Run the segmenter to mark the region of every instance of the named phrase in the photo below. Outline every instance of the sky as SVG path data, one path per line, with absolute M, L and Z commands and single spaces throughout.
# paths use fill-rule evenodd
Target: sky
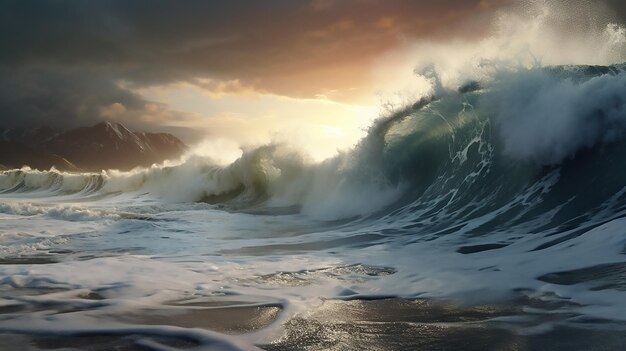
M 541 28 L 520 26 L 502 38 L 508 23 L 526 21 L 537 17 L 530 9 L 549 5 L 553 11 L 545 22 L 559 22 L 566 10 L 569 14 L 563 29 L 581 28 L 599 22 L 601 31 L 607 23 L 624 23 L 626 4 L 621 0 L 597 1 L 434 0 L 231 0 L 227 1 L 191 0 L 183 2 L 159 0 L 46 1 L 4 0 L 0 4 L 0 127 L 32 128 L 47 125 L 58 129 L 91 125 L 104 120 L 123 123 L 136 130 L 169 131 L 191 144 L 203 140 L 221 145 L 252 145 L 273 142 L 300 143 L 313 158 L 323 158 L 356 143 L 372 120 L 396 104 L 407 103 L 428 88 L 413 71 L 434 62 L 458 69 L 476 58 L 476 48 L 500 56 L 500 45 L 534 30 L 538 38 L 546 32 Z M 566 49 L 576 51 L 581 43 L 573 41 Z M 522 45 L 534 45 L 532 39 Z

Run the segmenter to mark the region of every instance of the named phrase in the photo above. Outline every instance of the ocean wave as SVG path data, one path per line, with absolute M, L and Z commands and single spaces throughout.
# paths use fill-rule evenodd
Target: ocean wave
M 471 82 L 457 91 L 440 88 L 437 94 L 392 112 L 372 125 L 367 135 L 353 150 L 316 164 L 284 145 L 268 145 L 247 151 L 229 166 L 217 165 L 207 158 L 192 156 L 179 165 L 165 165 L 125 172 L 111 170 L 96 174 L 22 169 L 0 172 L 0 191 L 6 194 L 38 191 L 49 195 L 145 193 L 174 202 L 204 201 L 235 210 L 267 208 L 292 208 L 318 219 L 334 219 L 402 213 L 417 220 L 424 215 L 431 216 L 443 211 L 448 213 L 444 220 L 476 218 L 500 210 L 499 218 L 519 219 L 542 208 L 546 211 L 562 207 L 555 216 L 568 212 L 561 223 L 596 210 L 625 185 L 617 178 L 599 170 L 612 168 L 611 174 L 621 171 L 609 165 L 625 146 L 621 139 L 626 131 L 626 73 L 624 65 L 609 66 L 565 66 L 501 71 L 490 83 Z M 590 178 L 581 176 L 585 172 L 591 172 L 608 191 L 574 211 L 569 210 L 585 195 L 579 193 L 575 200 L 563 188 L 584 187 Z M 556 180 L 554 175 L 569 175 Z

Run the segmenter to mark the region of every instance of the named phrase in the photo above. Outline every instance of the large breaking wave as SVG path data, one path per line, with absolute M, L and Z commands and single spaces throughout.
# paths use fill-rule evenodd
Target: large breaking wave
M 504 71 L 488 82 L 471 81 L 454 90 L 443 88 L 376 121 L 353 150 L 315 164 L 285 145 L 269 145 L 247 151 L 231 164 L 223 166 L 205 157 L 191 156 L 177 163 L 126 172 L 104 171 L 96 175 L 23 169 L 0 172 L 0 194 L 6 198 L 52 199 L 62 205 L 9 202 L 0 207 L 0 212 L 10 215 L 32 216 L 46 224 L 49 219 L 72 221 L 108 220 L 143 229 L 148 224 L 131 222 L 152 219 L 151 204 L 157 207 L 156 218 L 172 210 L 223 210 L 240 219 L 257 216 L 262 223 L 271 215 L 299 214 L 294 217 L 277 217 L 288 233 L 295 232 L 292 244 L 244 245 L 248 239 L 237 230 L 232 233 L 245 247 L 218 250 L 219 255 L 269 255 L 276 250 L 307 252 L 318 258 L 340 250 L 344 264 L 370 264 L 397 269 L 395 274 L 372 286 L 352 286 L 350 294 L 370 293 L 409 297 L 462 295 L 463 301 L 475 297 L 470 291 L 479 291 L 482 297 L 519 291 L 545 290 L 579 303 L 589 314 L 621 320 L 625 240 L 621 230 L 626 212 L 626 169 L 620 165 L 626 150 L 626 64 L 609 66 L 562 66 Z M 177 233 L 190 224 L 176 221 L 155 225 L 154 230 Z M 369 250 L 347 250 L 352 244 Z M 256 230 L 251 230 L 251 242 L 256 242 Z M 95 208 L 79 206 L 88 200 Z M 174 246 L 186 247 L 186 238 Z M 374 249 L 383 244 L 384 253 Z M 136 205 L 119 207 L 126 202 Z
M 130 172 L 104 171 L 99 174 L 76 174 L 25 169 L 0 172 L 0 190 L 4 193 L 37 192 L 45 196 L 66 194 L 89 195 L 111 195 L 132 192 L 147 193 L 169 201 L 206 201 L 232 210 L 287 209 L 322 219 L 338 219 L 365 215 L 373 219 L 388 215 L 410 217 L 417 222 L 429 221 L 439 229 L 452 228 L 464 221 L 498 213 L 473 231 L 488 231 L 513 224 L 541 222 L 538 217 L 546 218 L 552 227 L 573 225 L 598 216 L 605 218 L 620 215 L 622 200 L 619 195 L 626 184 L 619 163 L 625 144 L 622 139 L 626 131 L 626 65 L 607 66 L 560 66 L 500 72 L 490 83 L 469 82 L 456 91 L 441 88 L 436 94 L 394 111 L 374 123 L 363 140 L 352 150 L 317 164 L 310 163 L 297 152 L 283 145 L 269 145 L 248 151 L 230 165 L 220 166 L 206 158 L 192 156 L 178 164 L 140 169 Z

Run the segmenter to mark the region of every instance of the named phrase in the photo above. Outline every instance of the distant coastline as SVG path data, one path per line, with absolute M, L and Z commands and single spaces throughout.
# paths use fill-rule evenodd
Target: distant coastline
M 104 169 L 110 169 L 129 170 L 139 166 L 147 166 L 167 160 L 180 157 L 189 148 L 179 139 L 170 133 L 152 133 L 131 131 L 120 123 L 103 122 L 93 126 L 77 128 L 58 132 L 46 127 L 42 127 L 34 129 L 6 129 L 0 128 L 0 170 L 20 168 L 27 166 L 34 169 L 47 170 L 53 167 L 62 171 L 100 171 Z

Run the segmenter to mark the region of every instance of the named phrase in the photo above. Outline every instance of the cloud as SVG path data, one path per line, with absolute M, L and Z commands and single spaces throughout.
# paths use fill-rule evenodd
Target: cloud
M 194 85 L 202 89 L 205 93 L 211 97 L 218 98 L 227 95 L 232 95 L 261 94 L 263 92 L 250 85 L 243 84 L 239 79 L 227 80 L 218 80 L 207 78 L 197 78 L 191 80 L 190 84 Z
M 111 0 L 83 2 L 61 2 L 47 1 L 40 3 L 17 1 L 3 2 L 0 14 L 0 39 L 3 49 L 0 53 L 0 63 L 9 66 L 35 65 L 39 63 L 88 66 L 108 69 L 137 84 L 159 84 L 199 77 L 223 80 L 241 80 L 244 84 L 261 83 L 264 87 L 277 93 L 313 96 L 320 85 L 338 85 L 337 81 L 325 78 L 337 68 L 350 65 L 361 67 L 379 53 L 396 45 L 401 37 L 422 37 L 482 10 L 479 0 L 453 0 L 424 2 L 403 0 L 387 1 L 363 0 L 336 1 L 295 1 L 273 0 L 264 2 L 239 0 L 225 2 L 189 1 L 184 4 L 161 0 L 151 1 L 143 0 L 133 1 Z M 299 72 L 315 69 L 324 73 L 314 81 L 298 81 Z M 393 18 L 399 32 L 380 31 L 373 23 L 389 27 L 389 18 Z M 282 82 L 287 76 L 290 82 L 288 87 Z
M 394 27 L 395 23 L 395 21 L 393 17 L 388 16 L 384 16 L 380 18 L 375 22 L 375 26 L 378 28 L 385 29 L 389 29 Z
M 123 122 L 132 129 L 150 131 L 176 131 L 178 135 L 183 135 L 189 141 L 198 140 L 200 136 L 192 130 L 181 129 L 178 124 L 190 117 L 188 113 L 172 110 L 166 105 L 147 100 L 142 96 L 121 84 L 106 71 L 90 68 L 74 68 L 54 66 L 40 67 L 18 67 L 14 69 L 1 68 L 0 74 L 3 78 L 0 82 L 0 127 L 25 128 L 47 126 L 59 129 L 92 125 L 104 120 Z
M 101 108 L 100 111 L 100 115 L 108 119 L 116 119 L 119 117 L 124 115 L 127 111 L 126 107 L 123 104 L 116 102 Z
M 5 68 L 1 70 L 3 78 L 0 82 L 0 108 L 3 124 L 8 126 L 23 127 L 42 125 L 61 127 L 89 124 L 99 120 L 103 117 L 103 113 L 108 114 L 115 112 L 114 106 L 123 106 L 126 114 L 142 108 L 144 102 L 142 97 L 130 91 L 119 87 L 106 73 L 91 69 L 82 69 L 62 67 L 19 67 L 14 69 Z M 121 112 L 119 107 L 116 112 Z
M 192 0 L 183 3 L 164 0 L 144 0 L 44 1 L 38 2 L 7 0 L 0 4 L 0 68 L 3 78 L 0 82 L 0 125 L 34 125 L 43 123 L 55 126 L 84 125 L 105 118 L 115 118 L 140 127 L 151 128 L 171 117 L 173 121 L 185 120 L 185 115 L 160 104 L 160 113 L 151 115 L 148 106 L 153 103 L 137 93 L 141 88 L 185 83 L 200 86 L 212 97 L 257 92 L 303 98 L 326 96 L 339 101 L 358 101 L 365 96 L 364 89 L 372 84 L 371 67 L 382 54 L 418 40 L 441 40 L 452 37 L 470 40 L 484 35 L 496 10 L 510 4 L 511 0 L 452 0 L 430 1 L 396 0 L 272 0 L 264 1 L 248 0 L 216 1 Z M 606 3 L 622 19 L 626 13 L 626 6 L 620 0 L 611 0 Z

